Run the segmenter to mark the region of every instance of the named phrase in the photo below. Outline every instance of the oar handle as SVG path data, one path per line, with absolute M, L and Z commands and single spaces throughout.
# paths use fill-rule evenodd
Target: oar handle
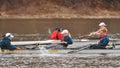
M 78 39 L 87 38 L 92 37 L 89 35 L 82 35 L 84 36 L 79 36 Z
M 37 43 L 33 45 L 45 45 L 56 44 L 61 44 L 65 42 L 52 42 L 50 43 Z

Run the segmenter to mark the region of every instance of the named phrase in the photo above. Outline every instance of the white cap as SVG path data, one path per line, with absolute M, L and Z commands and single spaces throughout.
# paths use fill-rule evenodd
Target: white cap
M 6 32 L 5 37 L 12 37 L 13 38 L 14 37 L 11 33 L 7 33 Z
M 107 25 L 103 22 L 102 22 L 98 25 L 101 26 L 105 26 Z
M 61 34 L 69 33 L 68 30 L 67 31 L 66 29 L 62 31 Z

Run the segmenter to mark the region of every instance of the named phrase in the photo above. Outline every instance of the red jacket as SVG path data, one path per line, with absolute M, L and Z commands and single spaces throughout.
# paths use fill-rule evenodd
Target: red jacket
M 56 30 L 50 35 L 50 39 L 55 40 L 62 40 L 62 38 L 63 38 L 61 33 L 57 30 Z

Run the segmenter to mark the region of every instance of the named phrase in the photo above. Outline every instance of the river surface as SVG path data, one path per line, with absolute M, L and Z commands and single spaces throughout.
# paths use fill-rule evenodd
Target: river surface
M 78 37 L 76 36 L 87 34 L 93 31 L 95 31 L 99 28 L 98 25 L 100 22 L 104 21 L 107 25 L 107 27 L 109 31 L 109 33 L 113 34 L 120 33 L 119 27 L 120 25 L 120 19 L 0 19 L 0 33 L 3 34 L 7 32 L 15 33 L 13 34 L 18 37 L 17 38 L 17 39 L 15 37 L 15 41 L 16 40 L 40 40 L 42 35 L 43 38 L 47 38 L 44 36 L 48 36 L 50 32 L 51 30 L 51 32 L 58 26 L 62 27 L 64 29 L 68 29 L 73 37 Z M 72 55 L 66 54 L 35 54 L 37 55 L 31 54 L 0 54 L 0 68 L 120 68 L 120 59 L 119 55 L 114 55 L 110 56 L 106 55 L 99 55 L 93 54 L 95 55 L 83 54 L 70 54 Z M 24 36 L 24 39 L 23 38 Z
M 3 33 L 9 32 L 21 34 L 21 33 L 24 34 L 24 33 L 27 34 L 32 34 L 37 33 L 44 34 L 48 33 L 48 30 L 51 30 L 52 31 L 58 26 L 62 27 L 64 29 L 68 29 L 71 33 L 72 34 L 84 34 L 97 30 L 99 28 L 98 25 L 99 23 L 103 21 L 104 22 L 106 23 L 109 30 L 109 33 L 120 33 L 119 27 L 120 25 L 120 19 L 0 19 L 0 32 Z
M 118 56 L 94 56 L 96 55 L 92 56 L 89 56 L 85 57 L 79 54 L 80 55 L 76 54 L 68 55 L 50 54 L 52 55 L 48 54 L 49 55 L 41 54 L 35 54 L 37 55 L 31 54 L 3 54 L 1 55 L 0 53 L 0 68 L 119 68 L 120 66 L 120 57 Z

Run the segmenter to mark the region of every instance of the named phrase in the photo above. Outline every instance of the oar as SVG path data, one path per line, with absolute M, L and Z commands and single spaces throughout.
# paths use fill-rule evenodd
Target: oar
M 62 42 L 52 42 L 50 43 L 41 43 L 43 44 L 37 43 L 33 45 L 36 45 L 30 48 L 29 46 L 27 49 L 33 49 L 41 47 L 40 46 L 53 45 L 58 45 L 64 43 Z M 27 45 L 26 44 L 26 46 L 27 46 Z
M 35 45 L 45 45 L 56 44 L 60 44 L 64 42 L 58 41 L 46 42 L 41 42 L 37 41 L 39 42 L 34 42 L 30 41 L 30 43 L 28 42 L 26 42 L 22 41 L 24 42 L 19 42 L 15 43 L 17 42 L 11 44 L 17 46 L 22 46 Z M 32 42 L 33 43 L 31 43 L 31 42 Z
M 33 45 L 45 45 L 56 44 L 62 44 L 64 42 L 53 42 L 49 43 L 37 43 Z
M 88 34 L 87 35 L 79 36 L 78 39 L 84 39 L 82 38 L 93 39 L 98 39 L 100 38 L 96 36 L 98 35 L 94 35 Z
M 88 38 L 92 36 L 86 35 L 82 35 L 84 36 L 79 36 L 78 39 Z
M 91 45 L 89 44 L 87 45 L 85 45 L 79 48 L 78 50 L 74 50 L 67 53 L 75 53 L 82 50 L 89 48 Z
M 78 49 L 79 50 L 74 50 L 67 53 L 75 53 L 88 48 L 92 45 L 94 44 L 89 44 L 84 46 L 83 46 Z M 112 45 L 114 49 L 115 47 L 116 46 L 120 45 L 120 43 L 116 43 L 116 44 L 113 43 Z

